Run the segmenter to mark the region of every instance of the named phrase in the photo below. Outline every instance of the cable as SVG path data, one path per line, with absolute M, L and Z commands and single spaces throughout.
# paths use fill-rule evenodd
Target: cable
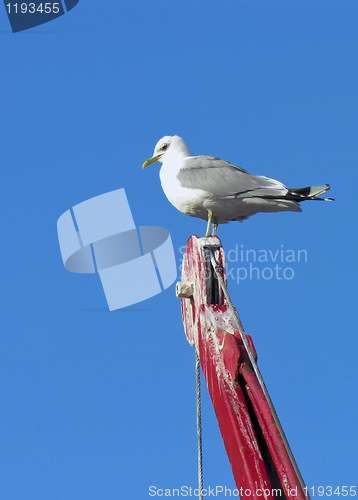
M 195 360 L 196 382 L 196 409 L 197 431 L 197 439 L 198 461 L 198 476 L 199 498 L 201 500 L 203 500 L 203 467 L 202 444 L 202 434 L 201 411 L 201 394 L 200 371 L 200 359 L 198 354 L 197 347 L 195 347 Z

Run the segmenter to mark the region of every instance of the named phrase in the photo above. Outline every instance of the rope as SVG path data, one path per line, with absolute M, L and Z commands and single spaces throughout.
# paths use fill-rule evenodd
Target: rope
M 244 346 L 247 352 L 253 369 L 256 375 L 262 390 L 267 400 L 277 427 L 282 436 L 283 442 L 292 464 L 303 491 L 304 493 L 306 491 L 306 487 L 297 464 L 291 450 L 275 409 L 273 403 L 269 394 L 249 343 L 240 318 L 238 313 L 229 295 L 227 287 L 221 273 L 221 267 L 215 258 L 213 251 L 209 247 L 208 249 L 211 255 L 210 261 L 221 289 L 222 289 L 229 307 L 236 317 Z M 310 498 L 308 494 L 305 494 L 306 498 Z
M 203 468 L 202 445 L 202 435 L 201 412 L 201 397 L 200 374 L 200 359 L 196 347 L 195 348 L 195 360 L 196 382 L 196 407 L 197 429 L 197 439 L 198 461 L 198 476 L 199 498 L 201 500 L 203 500 Z

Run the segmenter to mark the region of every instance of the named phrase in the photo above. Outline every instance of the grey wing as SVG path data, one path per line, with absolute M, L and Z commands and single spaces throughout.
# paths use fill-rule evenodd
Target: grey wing
M 251 175 L 246 170 L 218 158 L 210 156 L 189 157 L 185 162 L 177 177 L 183 187 L 201 189 L 211 193 L 214 197 L 226 198 L 263 197 L 268 198 L 285 197 L 289 190 L 280 182 L 266 177 Z

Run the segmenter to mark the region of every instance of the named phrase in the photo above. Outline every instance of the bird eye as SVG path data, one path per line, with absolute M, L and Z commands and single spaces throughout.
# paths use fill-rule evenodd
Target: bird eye
M 167 142 L 166 144 L 164 144 L 161 148 L 162 151 L 168 150 L 167 149 L 169 145 Z

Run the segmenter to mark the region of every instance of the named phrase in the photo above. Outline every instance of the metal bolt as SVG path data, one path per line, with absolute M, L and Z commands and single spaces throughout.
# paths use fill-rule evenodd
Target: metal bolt
M 183 282 L 181 281 L 176 283 L 176 296 L 179 298 L 189 298 L 193 297 L 194 290 L 194 286 L 193 283 Z

